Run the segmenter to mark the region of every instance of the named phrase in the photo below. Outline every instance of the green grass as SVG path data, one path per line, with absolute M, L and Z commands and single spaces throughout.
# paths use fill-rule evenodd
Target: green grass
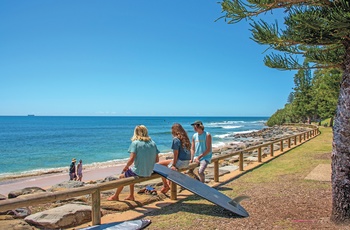
M 312 139 L 295 148 L 290 150 L 269 162 L 264 164 L 257 168 L 245 173 L 244 175 L 221 187 L 234 188 L 220 191 L 230 197 L 234 197 L 241 194 L 245 194 L 246 191 L 259 187 L 262 183 L 278 181 L 282 177 L 287 177 L 291 175 L 303 178 L 319 164 L 331 163 L 330 154 L 332 150 L 332 129 L 328 127 L 320 127 L 321 134 L 315 138 Z M 207 201 L 196 196 L 190 196 L 190 197 L 177 203 L 152 213 L 152 229 L 190 229 L 202 225 L 203 219 L 207 225 L 208 229 L 221 229 L 220 222 L 227 224 L 227 219 L 223 218 L 219 215 L 213 214 L 213 209 L 211 204 Z M 311 188 L 326 188 L 329 184 L 317 183 L 313 181 L 302 180 L 298 182 Z M 280 197 L 284 195 L 282 192 L 276 191 L 270 196 Z M 285 223 L 282 221 L 277 225 L 284 226 Z
M 289 174 L 301 173 L 309 170 L 315 167 L 320 164 L 330 163 L 330 158 L 318 157 L 323 154 L 330 153 L 332 150 L 332 129 L 328 127 L 320 127 L 321 134 L 317 137 L 293 149 L 288 151 L 282 155 L 273 160 L 275 162 L 272 164 L 265 164 L 258 168 L 254 170 L 248 175 L 242 178 L 243 182 L 257 183 L 261 183 L 275 181 L 279 176 Z M 262 169 L 264 173 L 260 173 Z M 258 170 L 258 173 L 253 173 Z M 268 177 L 265 175 L 269 175 Z

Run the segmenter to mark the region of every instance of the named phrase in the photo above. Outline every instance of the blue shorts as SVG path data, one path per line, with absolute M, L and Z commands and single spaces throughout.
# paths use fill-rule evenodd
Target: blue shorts
M 139 176 L 135 173 L 129 168 L 128 170 L 124 172 L 125 178 L 130 177 L 137 176 Z

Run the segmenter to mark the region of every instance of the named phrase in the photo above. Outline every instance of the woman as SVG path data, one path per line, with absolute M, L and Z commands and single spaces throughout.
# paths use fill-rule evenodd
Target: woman
M 181 169 L 183 168 L 187 168 L 190 162 L 191 158 L 191 154 L 190 150 L 191 148 L 191 144 L 188 136 L 186 132 L 180 124 L 176 123 L 172 125 L 172 133 L 173 139 L 172 146 L 174 157 L 173 155 L 173 160 L 165 160 L 158 163 L 167 166 L 173 170 Z M 170 187 L 169 182 L 163 177 L 162 176 L 163 183 L 163 187 L 161 190 L 162 193 L 165 193 L 169 191 Z
M 77 171 L 78 179 L 76 180 L 81 181 L 82 181 L 83 174 L 82 173 L 83 168 L 82 161 L 80 158 L 79 163 L 77 166 Z
M 155 163 L 159 161 L 159 156 L 158 158 L 159 151 L 154 141 L 148 136 L 148 132 L 147 128 L 143 125 L 139 125 L 135 127 L 133 136 L 131 139 L 132 142 L 128 150 L 130 157 L 119 178 L 123 178 L 135 176 L 144 177 L 148 177 L 152 174 Z M 118 187 L 114 195 L 108 198 L 108 200 L 112 200 L 119 201 L 119 195 L 123 189 L 123 186 Z M 130 184 L 130 195 L 124 200 L 135 200 L 134 195 L 134 184 Z M 130 168 L 130 167 L 134 162 L 134 166 Z

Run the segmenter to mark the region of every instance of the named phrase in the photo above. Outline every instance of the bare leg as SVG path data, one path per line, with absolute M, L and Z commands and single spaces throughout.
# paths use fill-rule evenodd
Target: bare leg
M 134 201 L 135 200 L 134 195 L 134 184 L 131 184 L 130 187 L 130 193 L 128 197 L 126 198 L 125 199 L 125 200 L 129 200 Z
M 158 162 L 158 164 L 165 165 L 163 166 L 167 166 L 173 161 L 171 159 L 167 160 L 166 160 Z
M 119 195 L 123 189 L 125 187 L 123 186 L 119 187 L 118 187 L 114 195 L 110 196 L 107 200 L 111 201 L 116 200 L 114 201 L 119 201 Z M 126 175 L 122 174 L 118 177 L 121 178 L 125 178 L 125 176 Z
M 162 176 L 163 187 L 167 188 L 168 187 L 169 187 L 170 182 L 163 177 Z
M 200 180 L 203 184 L 205 181 L 205 174 L 204 174 L 206 167 L 207 169 L 208 162 L 204 161 L 206 160 L 201 160 L 203 161 L 200 161 L 200 166 L 198 172 L 200 179 Z
M 118 187 L 115 193 L 115 194 L 108 198 L 109 201 L 114 201 L 112 200 L 119 201 L 119 195 L 123 189 L 124 186 L 120 186 L 122 187 Z
M 161 190 L 162 193 L 166 193 L 170 188 L 169 183 L 164 177 L 162 177 L 163 187 Z M 165 160 L 157 163 L 163 165 L 167 167 L 168 167 L 168 165 L 173 161 L 171 160 Z
M 198 176 L 199 174 L 199 178 L 202 183 L 206 182 L 205 181 L 205 177 L 204 173 L 199 173 Z

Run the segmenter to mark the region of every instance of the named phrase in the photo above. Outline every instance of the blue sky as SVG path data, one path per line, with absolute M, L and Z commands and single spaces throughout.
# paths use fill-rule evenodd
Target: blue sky
M 0 115 L 23 115 L 32 114 L 44 116 L 48 115 L 69 116 L 252 116 L 270 116 L 278 109 L 283 108 L 294 85 L 293 81 L 294 71 L 280 71 L 266 67 L 263 63 L 264 52 L 267 47 L 258 45 L 252 41 L 248 23 L 244 21 L 238 24 L 230 25 L 223 20 L 215 21 L 222 15 L 220 5 L 215 1 L 208 0 L 148 1 L 92 0 L 61 1 L 45 0 L 0 0 Z

